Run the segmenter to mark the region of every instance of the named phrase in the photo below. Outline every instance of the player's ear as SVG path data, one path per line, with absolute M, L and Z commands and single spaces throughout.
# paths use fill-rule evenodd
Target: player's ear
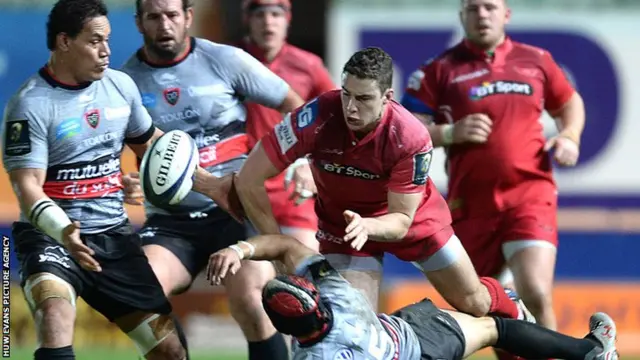
M 142 23 L 141 15 L 135 15 L 135 23 L 138 30 L 140 34 L 142 34 L 144 33 Z
M 193 7 L 188 7 L 185 14 L 185 20 L 186 28 L 189 30 L 193 22 L 194 15 L 194 11 Z
M 385 104 L 394 98 L 394 89 L 392 88 L 388 88 L 383 95 L 384 99 L 383 101 L 384 103 Z
M 505 24 L 508 24 L 510 22 L 511 16 L 511 9 L 507 7 L 506 9 L 505 16 Z
M 57 41 L 58 49 L 65 52 L 69 50 L 70 42 L 70 37 L 65 33 L 60 33 L 55 37 L 57 37 Z

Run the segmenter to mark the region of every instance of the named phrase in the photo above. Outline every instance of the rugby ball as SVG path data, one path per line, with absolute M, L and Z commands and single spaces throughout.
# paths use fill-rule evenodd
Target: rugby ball
M 155 206 L 164 207 L 177 204 L 183 200 L 192 189 L 196 168 L 199 162 L 199 153 L 195 142 L 190 135 L 183 131 L 173 130 L 162 135 L 147 149 L 140 165 L 140 180 L 145 199 Z

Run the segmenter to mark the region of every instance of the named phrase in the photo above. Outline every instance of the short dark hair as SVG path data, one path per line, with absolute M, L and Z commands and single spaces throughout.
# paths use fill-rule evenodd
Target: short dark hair
M 143 0 L 137 0 L 135 1 L 136 11 L 136 17 L 140 18 L 141 17 L 143 12 L 142 9 L 142 4 Z M 182 7 L 185 12 L 190 8 L 194 6 L 192 0 L 182 0 Z
M 54 50 L 56 46 L 56 37 L 61 33 L 66 33 L 69 37 L 74 38 L 80 34 L 86 22 L 94 18 L 108 15 L 108 8 L 102 0 L 58 0 L 53 7 L 49 14 L 47 24 L 47 46 L 49 50 Z
M 382 49 L 378 47 L 368 47 L 359 51 L 352 55 L 343 68 L 343 73 L 347 73 L 361 79 L 371 79 L 377 81 L 382 93 L 392 87 L 393 75 L 393 66 L 391 56 Z

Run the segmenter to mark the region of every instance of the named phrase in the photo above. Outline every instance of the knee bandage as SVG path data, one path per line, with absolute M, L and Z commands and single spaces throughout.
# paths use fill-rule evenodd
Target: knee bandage
M 165 340 L 175 329 L 172 319 L 168 316 L 164 315 L 154 314 L 145 319 L 135 328 L 127 334 L 137 347 L 140 353 L 144 356 Z
M 23 290 L 26 299 L 32 312 L 34 312 L 41 303 L 50 298 L 62 298 L 68 300 L 75 309 L 76 303 L 76 291 L 69 283 L 57 276 L 49 273 L 44 273 L 35 276 L 29 277 L 25 283 Z

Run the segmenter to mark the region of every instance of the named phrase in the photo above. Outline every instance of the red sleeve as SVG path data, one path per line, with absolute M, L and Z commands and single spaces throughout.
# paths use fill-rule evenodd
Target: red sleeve
M 389 186 L 390 191 L 398 193 L 416 193 L 425 191 L 427 181 L 432 157 L 433 146 L 429 137 L 427 142 L 422 143 L 423 147 L 416 147 L 415 151 L 403 154 L 396 165 L 392 168 Z
M 569 101 L 573 94 L 574 90 L 571 84 L 566 77 L 563 71 L 555 61 L 550 53 L 545 51 L 542 60 L 543 70 L 546 76 L 546 80 L 544 90 L 545 109 L 548 111 L 554 111 L 560 109 Z
M 403 106 L 412 112 L 435 116 L 440 100 L 439 98 L 440 68 L 438 61 L 431 61 L 412 73 L 408 80 L 406 89 L 401 102 Z
M 274 127 L 261 141 L 263 147 L 267 155 L 275 167 L 281 171 L 285 169 L 297 159 L 305 156 L 311 152 L 314 143 L 315 131 L 319 121 L 319 103 L 320 99 L 316 98 L 291 112 L 285 116 L 283 120 Z
M 316 97 L 320 95 L 325 92 L 336 89 L 336 87 L 329 73 L 322 63 L 320 62 L 311 73 L 312 76 L 313 88 L 310 98 Z

